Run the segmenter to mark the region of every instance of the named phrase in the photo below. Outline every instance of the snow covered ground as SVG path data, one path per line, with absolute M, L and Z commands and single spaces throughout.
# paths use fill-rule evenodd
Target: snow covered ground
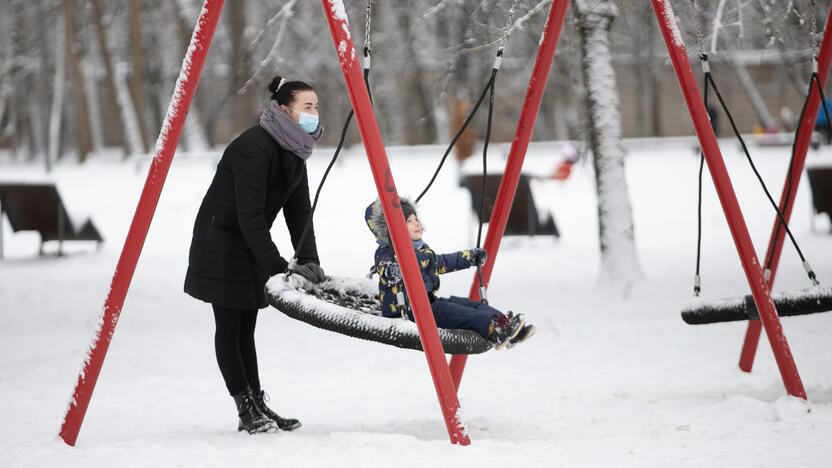
M 81 166 L 59 166 L 53 176 L 73 215 L 90 214 L 107 240 L 101 252 L 86 244 L 66 245 L 71 255 L 37 257 L 37 234 L 10 234 L 6 223 L 5 256 L 0 270 L 0 466 L 304 466 L 419 467 L 441 463 L 451 466 L 640 466 L 823 467 L 832 464 L 832 314 L 784 319 L 784 327 L 811 402 L 788 398 L 764 336 L 753 373 L 745 374 L 736 367 L 745 323 L 689 327 L 680 320 L 679 311 L 690 299 L 695 256 L 697 159 L 687 142 L 631 144 L 627 168 L 640 258 L 646 277 L 624 296 L 598 282 L 597 221 L 591 164 L 582 164 L 567 182 L 534 181 L 533 188 L 538 204 L 553 211 L 563 235 L 560 241 L 508 237 L 499 253 L 489 294 L 493 305 L 526 313 L 540 331 L 528 344 L 470 359 L 459 395 L 472 441 L 470 448 L 449 445 L 423 355 L 326 333 L 288 318 L 271 308 L 262 311 L 257 332 L 261 379 L 277 410 L 305 423 L 298 432 L 253 437 L 236 432 L 236 414 L 215 363 L 210 307 L 181 293 L 191 226 L 217 157 L 179 157 L 174 163 L 76 448 L 67 447 L 56 435 L 102 304 L 147 171 L 100 158 Z M 363 275 L 372 261 L 373 243 L 361 215 L 375 192 L 365 157 L 354 147 L 334 171 L 322 197 L 316 227 L 323 266 L 330 274 Z M 450 165 L 421 204 L 427 240 L 438 252 L 472 246 L 476 233 L 467 193 L 456 185 L 456 171 Z M 704 197 L 703 293 L 708 298 L 745 294 L 748 288 L 709 178 Z M 764 249 L 774 215 L 735 144 L 727 141 L 723 148 L 757 249 Z M 832 284 L 832 237 L 828 219 L 816 219 L 818 233 L 810 230 L 810 198 L 805 179 L 797 194 L 792 229 L 825 285 Z M 392 167 L 401 194 L 417 195 L 426 182 L 442 151 L 435 147 L 391 149 Z M 788 148 L 754 149 L 759 167 L 778 197 L 788 159 Z M 779 289 L 809 286 L 791 246 L 787 246 L 777 279 Z M 549 174 L 560 157 L 554 144 L 536 144 L 528 154 L 527 173 Z M 467 294 L 471 271 L 443 277 L 443 294 Z M 39 167 L 2 166 L 0 179 L 43 179 Z M 310 180 L 319 180 L 331 151 L 320 150 L 310 163 Z M 292 255 L 281 216 L 272 231 L 285 256 Z M 505 146 L 495 145 L 489 167 L 501 168 Z M 816 152 L 809 159 L 832 158 Z M 476 160 L 464 170 L 477 171 Z

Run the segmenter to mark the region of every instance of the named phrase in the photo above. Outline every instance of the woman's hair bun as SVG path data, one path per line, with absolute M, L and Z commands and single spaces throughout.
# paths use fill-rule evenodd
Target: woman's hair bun
M 278 75 L 274 77 L 270 84 L 269 83 L 268 90 L 273 94 L 275 94 L 280 86 L 281 82 L 282 81 L 283 81 L 282 77 Z

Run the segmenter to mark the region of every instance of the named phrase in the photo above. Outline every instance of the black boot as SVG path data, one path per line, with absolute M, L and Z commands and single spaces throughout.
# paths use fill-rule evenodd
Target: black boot
M 247 389 L 233 396 L 238 412 L 239 420 L 238 431 L 246 430 L 249 434 L 269 432 L 277 432 L 278 428 L 274 421 L 265 416 L 259 409 L 252 394 L 251 389 Z
M 283 418 L 266 406 L 266 401 L 268 401 L 268 395 L 262 390 L 255 389 L 253 392 L 254 401 L 261 413 L 271 420 L 275 422 L 280 430 L 291 431 L 301 427 L 301 424 L 299 420 L 290 418 Z

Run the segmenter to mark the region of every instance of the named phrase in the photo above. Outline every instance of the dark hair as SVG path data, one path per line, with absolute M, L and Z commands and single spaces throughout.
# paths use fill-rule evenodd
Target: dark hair
M 283 80 L 281 76 L 275 76 L 267 89 L 272 93 L 271 99 L 276 100 L 281 105 L 289 105 L 294 102 L 296 94 L 301 91 L 314 91 L 313 87 L 307 83 L 302 81 L 285 81 L 281 87 L 280 83 Z

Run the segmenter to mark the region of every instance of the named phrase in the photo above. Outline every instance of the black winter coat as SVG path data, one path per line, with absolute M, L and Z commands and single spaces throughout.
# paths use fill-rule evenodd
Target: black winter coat
M 279 145 L 259 124 L 245 131 L 228 146 L 218 164 L 215 176 L 203 200 L 195 221 L 184 288 L 185 292 L 195 298 L 220 306 L 234 308 L 260 309 L 266 307 L 265 284 L 270 277 L 286 271 L 288 263 L 280 254 L 270 235 L 270 230 L 278 213 L 282 209 L 293 244 L 296 248 L 307 220 L 311 214 L 307 172 L 304 161 Z M 299 263 L 319 263 L 313 229 L 311 229 L 299 254 Z

